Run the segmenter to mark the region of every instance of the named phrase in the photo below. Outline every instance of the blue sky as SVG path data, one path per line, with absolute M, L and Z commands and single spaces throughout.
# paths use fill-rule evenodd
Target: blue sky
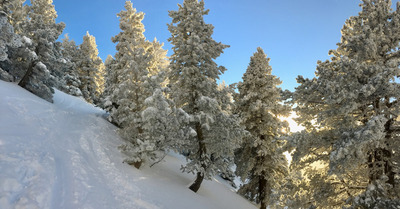
M 357 14 L 360 10 L 360 0 L 248 0 L 205 0 L 205 7 L 211 11 L 205 18 L 206 22 L 215 26 L 213 39 L 231 46 L 217 60 L 217 64 L 225 66 L 227 70 L 221 78 L 229 84 L 241 81 L 252 55 L 259 46 L 263 48 L 267 55 L 271 59 L 272 73 L 280 78 L 283 83 L 281 87 L 292 91 L 297 85 L 295 78 L 299 75 L 306 77 L 313 77 L 317 61 L 329 59 L 328 50 L 336 48 L 336 43 L 340 41 L 340 31 L 346 19 Z M 105 60 L 108 54 L 115 55 L 115 44 L 111 43 L 111 38 L 120 32 L 118 19 L 116 14 L 123 10 L 125 0 L 53 0 L 58 14 L 57 21 L 67 23 L 64 33 L 68 33 L 71 38 L 80 44 L 86 31 L 95 36 L 101 58 Z M 148 40 L 152 40 L 156 37 L 160 42 L 164 42 L 164 48 L 168 50 L 168 55 L 172 53 L 171 46 L 167 40 L 170 36 L 166 25 L 172 21 L 168 14 L 168 10 L 178 10 L 177 4 L 181 4 L 184 0 L 132 0 L 134 6 L 137 10 L 145 13 L 144 23 L 146 31 L 145 35 Z

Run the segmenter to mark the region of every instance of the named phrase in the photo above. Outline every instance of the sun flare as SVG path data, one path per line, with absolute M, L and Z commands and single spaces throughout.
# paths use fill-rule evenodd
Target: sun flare
M 298 132 L 304 130 L 304 126 L 303 128 L 302 126 L 297 124 L 294 120 L 294 119 L 298 117 L 295 112 L 291 112 L 289 116 L 287 117 L 281 117 L 280 119 L 283 121 L 287 121 L 289 125 L 290 133 L 293 133 Z

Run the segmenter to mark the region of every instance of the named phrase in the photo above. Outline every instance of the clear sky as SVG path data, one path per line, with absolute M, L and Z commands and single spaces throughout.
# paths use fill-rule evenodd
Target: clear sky
M 211 11 L 205 18 L 206 22 L 215 26 L 213 38 L 217 41 L 231 46 L 217 60 L 217 64 L 225 66 L 227 70 L 221 78 L 229 84 L 241 81 L 251 58 L 257 47 L 262 47 L 267 55 L 271 59 L 272 73 L 280 78 L 283 83 L 281 87 L 292 91 L 297 85 L 295 78 L 299 75 L 306 77 L 313 77 L 317 60 L 325 60 L 329 58 L 328 51 L 336 48 L 336 43 L 340 41 L 340 30 L 348 17 L 357 15 L 360 10 L 361 0 L 227 0 L 205 0 L 205 7 Z M 125 0 L 53 0 L 58 14 L 57 21 L 67 23 L 64 33 L 68 33 L 71 38 L 80 44 L 86 31 L 95 36 L 102 61 L 110 54 L 115 55 L 115 44 L 111 43 L 111 38 L 120 32 L 118 19 L 116 14 L 123 10 Z M 137 10 L 146 13 L 143 21 L 146 30 L 145 35 L 148 40 L 152 40 L 156 37 L 159 41 L 164 43 L 169 55 L 172 53 L 171 46 L 167 40 L 171 36 L 167 28 L 167 23 L 171 23 L 171 19 L 168 15 L 168 10 L 178 10 L 177 4 L 181 4 L 184 0 L 132 0 L 134 6 Z M 392 0 L 393 4 L 400 0 Z

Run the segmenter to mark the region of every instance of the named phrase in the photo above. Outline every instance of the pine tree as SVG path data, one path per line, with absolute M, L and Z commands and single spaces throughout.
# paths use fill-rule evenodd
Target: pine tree
M 8 15 L 8 19 L 9 23 L 13 26 L 14 30 L 17 34 L 21 34 L 21 24 L 23 24 L 27 19 L 28 6 L 24 6 L 24 4 L 26 0 L 0 0 L 0 10 L 4 11 Z
M 106 63 L 107 71 L 107 78 L 105 94 L 105 107 L 109 110 L 111 121 L 117 124 L 121 129 L 119 133 L 127 142 L 119 147 L 127 157 L 124 162 L 133 165 L 139 169 L 144 162 L 151 162 L 159 160 L 163 153 L 167 148 L 164 142 L 170 138 L 167 133 L 171 133 L 168 128 L 173 122 L 171 102 L 165 98 L 162 90 L 160 84 L 163 79 L 161 72 L 162 70 L 166 52 L 161 47 L 162 45 L 157 42 L 150 43 L 145 39 L 144 32 L 144 26 L 141 21 L 145 15 L 141 12 L 136 12 L 131 2 L 127 1 L 125 4 L 125 9 L 118 14 L 120 18 L 120 27 L 122 31 L 112 39 L 114 43 L 117 43 L 117 52 L 113 59 L 108 58 Z M 167 115 L 171 116 L 169 119 Z
M 102 98 L 101 98 L 104 92 L 105 88 L 105 84 L 106 80 L 105 75 L 106 77 L 106 68 L 104 63 L 102 61 L 100 65 L 95 77 L 96 89 L 95 93 L 95 97 L 94 104 L 99 105 L 101 104 Z
M 240 124 L 240 120 L 239 115 L 235 113 L 236 106 L 234 98 L 236 94 L 236 83 L 229 85 L 226 84 L 224 80 L 218 84 L 218 95 L 216 99 L 219 105 L 220 105 L 221 111 L 225 113 L 223 116 L 224 118 L 220 117 L 218 124 L 214 124 L 211 128 L 217 131 L 220 129 L 225 129 L 225 127 L 230 127 L 232 134 L 236 134 L 236 139 L 242 139 L 247 133 L 244 129 Z M 219 169 L 218 174 L 224 179 L 230 182 L 233 187 L 236 187 L 234 180 L 235 176 L 234 170 L 235 164 L 234 159 L 235 155 L 234 151 L 240 146 L 239 140 L 235 142 L 239 143 L 235 148 L 229 147 L 220 149 L 221 153 L 218 153 L 224 161 L 224 169 Z M 227 141 L 231 140 L 229 134 L 221 141 Z
M 21 11 L 13 10 L 8 10 L 8 8 L 15 9 L 14 5 L 15 1 L 7 1 L 9 7 L 5 6 L 1 9 L 12 13 L 8 13 L 1 11 L 1 18 L 0 27 L 1 31 L 0 38 L 0 79 L 13 82 L 19 82 L 24 76 L 31 63 L 35 60 L 37 60 L 37 55 L 32 51 L 30 49 L 32 45 L 32 40 L 15 32 L 14 27 L 10 23 L 10 19 L 12 18 L 12 14 L 19 14 Z M 18 8 L 22 10 L 22 7 Z
M 178 108 L 182 108 L 190 117 L 190 122 L 191 134 L 189 139 L 178 139 L 175 143 L 183 152 L 187 153 L 188 163 L 183 167 L 183 171 L 197 174 L 196 178 L 193 184 L 189 187 L 192 191 L 197 192 L 204 178 L 208 179 L 219 171 L 228 169 L 229 165 L 226 159 L 233 155 L 233 150 L 237 144 L 238 138 L 234 119 L 232 119 L 228 113 L 222 109 L 218 99 L 221 93 L 218 89 L 217 80 L 226 69 L 222 66 L 218 66 L 214 61 L 228 46 L 217 42 L 212 39 L 213 30 L 213 26 L 204 22 L 203 16 L 208 14 L 208 10 L 204 10 L 204 1 L 190 0 L 184 0 L 183 5 L 179 5 L 179 11 L 170 11 L 169 15 L 172 19 L 172 23 L 167 26 L 172 36 L 168 39 L 173 45 L 173 54 L 170 59 L 170 70 L 168 78 L 171 88 L 170 96 L 174 101 Z
M 114 123 L 121 127 L 125 127 L 130 112 L 138 112 L 143 109 L 142 105 L 145 99 L 153 94 L 150 90 L 143 89 L 142 84 L 144 80 L 148 77 L 148 57 L 146 53 L 146 49 L 147 45 L 144 34 L 144 26 L 141 22 L 144 16 L 141 12 L 137 13 L 130 1 L 125 2 L 125 10 L 121 11 L 118 15 L 120 18 L 120 29 L 122 30 L 119 34 L 112 38 L 113 43 L 118 43 L 116 47 L 117 51 L 111 64 L 107 78 L 110 82 L 107 90 L 109 93 L 106 98 L 105 105 L 110 114 L 110 120 Z M 137 118 L 141 115 L 138 113 Z
M 114 74 L 112 70 L 112 66 L 114 66 L 115 62 L 114 57 L 113 59 L 112 55 L 108 55 L 105 61 L 104 62 L 105 72 L 105 76 L 104 80 L 105 80 L 104 86 L 104 90 L 100 97 L 101 102 L 100 105 L 103 109 L 110 110 L 114 107 L 117 105 L 112 103 L 110 100 L 110 96 L 112 92 L 114 89 L 114 84 L 117 83 L 117 79 L 115 74 Z
M 103 92 L 104 84 L 104 65 L 101 59 L 98 55 L 99 54 L 94 36 L 90 35 L 88 31 L 87 34 L 83 37 L 83 41 L 79 48 L 80 52 L 80 56 L 77 61 L 77 66 L 81 83 L 80 88 L 82 92 L 83 96 L 88 102 L 92 103 L 99 100 L 99 95 Z
M 62 39 L 62 52 L 61 50 L 62 55 L 65 60 L 66 69 L 63 76 L 65 80 L 65 92 L 71 95 L 78 96 L 83 96 L 81 90 L 78 88 L 81 86 L 81 82 L 79 78 L 77 67 L 77 59 L 78 61 L 80 55 L 79 52 L 78 46 L 76 44 L 74 40 L 70 40 L 67 34 L 66 34 L 64 39 Z
M 22 32 L 21 33 L 32 40 L 32 45 L 31 49 L 35 52 L 37 59 L 33 60 L 30 64 L 27 71 L 19 83 L 19 85 L 46 100 L 52 102 L 52 95 L 53 91 L 52 86 L 58 85 L 59 79 L 62 75 L 61 71 L 53 66 L 57 63 L 59 58 L 56 54 L 57 49 L 55 49 L 57 39 L 62 32 L 65 26 L 65 23 L 56 23 L 55 20 L 57 16 L 52 0 L 32 0 L 29 9 L 28 15 L 29 19 L 23 23 L 21 27 Z
M 158 163 L 165 157 L 167 150 L 176 150 L 173 146 L 173 141 L 177 138 L 186 138 L 189 130 L 180 128 L 181 125 L 188 124 L 189 118 L 187 114 L 180 109 L 176 109 L 173 102 L 165 96 L 165 92 L 169 90 L 168 88 L 161 88 L 160 84 L 164 78 L 160 75 L 152 76 L 146 84 L 149 89 L 154 89 L 153 94 L 144 101 L 145 108 L 141 113 L 141 133 L 133 135 L 128 132 L 128 134 L 133 140 L 121 147 L 123 151 L 129 157 L 124 161 L 135 165 L 138 169 L 142 163 Z
M 1 30 L 0 39 L 0 79 L 7 81 L 14 81 L 18 70 L 14 68 L 13 55 L 12 51 L 19 48 L 23 46 L 22 39 L 19 35 L 15 34 L 13 27 L 9 24 L 8 17 L 7 13 L 0 11 L 0 32 Z
M 245 183 L 238 192 L 251 200 L 261 204 L 260 208 L 266 209 L 273 190 L 277 188 L 279 181 L 287 176 L 287 162 L 282 150 L 280 137 L 286 133 L 282 132 L 287 129 L 287 123 L 281 121 L 279 117 L 289 115 L 290 108 L 282 104 L 281 89 L 276 87 L 282 83 L 277 77 L 271 74 L 272 69 L 269 63 L 269 59 L 261 48 L 258 48 L 256 53 L 251 57 L 250 63 L 243 77 L 243 81 L 238 84 L 239 94 L 237 100 L 237 110 L 242 120 L 242 124 L 250 134 L 244 140 L 237 159 L 237 172 Z
M 149 46 L 146 51 L 150 56 L 149 67 L 149 72 L 153 75 L 157 75 L 160 71 L 164 71 L 168 68 L 169 63 L 167 59 L 167 50 L 166 50 L 162 48 L 164 44 L 157 41 L 156 37 L 152 42 L 147 42 Z
M 400 74 L 399 66 L 400 62 L 398 50 L 400 39 L 400 5 L 397 3 L 397 10 L 393 12 L 391 8 L 391 1 L 385 0 L 364 0 L 359 15 L 349 18 L 342 29 L 342 39 L 337 49 L 330 52 L 332 59 L 324 62 L 319 61 L 315 78 L 311 79 L 297 78 L 300 85 L 296 90 L 293 98 L 297 105 L 297 110 L 300 117 L 299 121 L 303 126 L 307 127 L 307 131 L 293 141 L 297 146 L 295 156 L 299 158 L 307 156 L 311 153 L 320 153 L 313 158 L 325 159 L 329 164 L 329 174 L 346 181 L 358 171 L 363 170 L 364 174 L 355 183 L 359 183 L 354 187 L 346 187 L 345 192 L 351 194 L 348 202 L 353 202 L 355 208 L 364 207 L 393 208 L 398 205 L 400 190 L 396 175 L 398 175 L 399 144 L 398 140 L 399 92 L 399 84 L 397 78 Z M 359 197 L 360 188 L 364 193 Z

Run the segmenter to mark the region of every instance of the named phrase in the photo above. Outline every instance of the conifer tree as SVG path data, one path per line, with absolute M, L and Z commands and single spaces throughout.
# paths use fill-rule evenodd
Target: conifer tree
M 356 172 L 363 170 L 365 174 L 353 182 L 357 184 L 346 188 L 344 192 L 350 193 L 348 202 L 353 204 L 353 208 L 396 208 L 399 204 L 400 193 L 399 182 L 395 179 L 398 174 L 399 144 L 398 136 L 399 96 L 399 84 L 397 79 L 400 74 L 399 66 L 400 62 L 398 48 L 400 40 L 400 7 L 399 3 L 395 12 L 391 10 L 391 1 L 385 0 L 364 0 L 361 6 L 362 10 L 359 15 L 349 18 L 342 29 L 342 39 L 336 50 L 331 50 L 332 59 L 324 62 L 319 61 L 317 66 L 316 77 L 312 79 L 305 79 L 301 76 L 297 79 L 300 84 L 293 97 L 296 104 L 300 122 L 308 130 L 293 140 L 296 147 L 295 157 L 299 159 L 308 156 L 312 153 L 314 159 L 325 159 L 329 164 L 329 173 L 343 181 L 348 182 L 348 176 L 354 176 Z
M 106 77 L 106 68 L 104 63 L 102 61 L 100 65 L 95 77 L 96 88 L 95 95 L 95 99 L 94 104 L 99 105 L 101 104 L 102 96 L 104 92 L 105 88 L 105 84 L 106 80 L 105 75 Z
M 0 32 L 1 30 L 0 39 L 0 79 L 7 81 L 14 81 L 18 74 L 23 74 L 22 70 L 19 68 L 14 69 L 15 65 L 15 61 L 13 61 L 15 57 L 15 53 L 14 51 L 23 46 L 22 39 L 19 35 L 15 34 L 14 30 L 11 24 L 9 24 L 8 17 L 7 13 L 0 11 Z
M 183 5 L 179 5 L 179 11 L 170 11 L 169 15 L 172 19 L 172 23 L 167 26 L 172 36 L 168 39 L 173 45 L 173 54 L 170 59 L 169 85 L 171 86 L 171 96 L 178 108 L 182 108 L 190 117 L 190 124 L 191 134 L 188 139 L 177 139 L 175 143 L 183 152 L 187 153 L 188 163 L 183 167 L 183 171 L 192 173 L 196 173 L 196 178 L 193 184 L 189 187 L 192 191 L 197 192 L 204 178 L 208 179 L 220 170 L 223 171 L 229 168 L 229 163 L 225 160 L 233 155 L 233 151 L 239 139 L 237 126 L 235 126 L 236 120 L 230 117 L 229 113 L 222 109 L 218 99 L 221 93 L 218 89 L 217 80 L 226 69 L 222 66 L 218 66 L 214 61 L 228 46 L 217 42 L 212 39 L 213 30 L 213 26 L 204 22 L 203 16 L 208 14 L 208 10 L 204 10 L 204 1 L 190 0 L 184 0 Z
M 15 23 L 14 19 L 26 20 L 26 16 L 24 17 L 20 15 L 25 14 L 25 7 L 21 6 L 23 2 L 15 0 L 11 0 L 9 1 L 3 1 L 1 5 L 1 18 L 0 27 L 1 31 L 0 36 L 0 64 L 1 72 L 0 79 L 15 82 L 19 82 L 26 73 L 26 69 L 28 69 L 31 62 L 37 59 L 37 55 L 32 51 L 30 49 L 32 45 L 32 40 L 14 30 L 12 23 Z M 14 24 L 16 28 L 21 25 Z
M 142 84 L 148 76 L 148 57 L 146 53 L 146 49 L 147 45 L 144 34 L 144 26 L 141 21 L 145 15 L 141 12 L 137 12 L 130 1 L 126 1 L 125 6 L 125 10 L 121 11 L 118 15 L 120 18 L 120 28 L 122 31 L 117 35 L 112 38 L 113 43 L 118 43 L 116 47 L 117 51 L 111 64 L 108 75 L 110 82 L 108 89 L 109 95 L 107 95 L 105 105 L 110 114 L 110 120 L 114 123 L 121 127 L 125 127 L 128 121 L 129 113 L 136 112 L 138 118 L 140 115 L 139 111 L 143 110 L 142 104 L 147 97 L 151 96 L 152 92 L 143 88 Z
M 65 26 L 65 23 L 56 23 L 55 20 L 57 16 L 52 0 L 32 0 L 28 13 L 28 20 L 22 23 L 22 35 L 26 36 L 32 40 L 32 44 L 31 48 L 36 54 L 37 58 L 30 63 L 27 71 L 18 84 L 35 94 L 51 102 L 52 102 L 52 95 L 53 91 L 52 86 L 58 85 L 58 79 L 63 74 L 56 68 L 52 66 L 59 61 L 56 53 L 57 49 L 55 49 L 57 39 L 62 32 Z
M 20 34 L 21 34 L 21 24 L 25 21 L 27 20 L 27 16 L 28 8 L 27 6 L 23 6 L 26 0 L 1 0 L 0 3 L 0 10 L 4 11 L 8 15 L 8 19 L 9 23 L 13 26 L 15 33 Z
M 250 63 L 243 77 L 243 81 L 238 84 L 239 94 L 237 98 L 237 110 L 242 120 L 242 124 L 250 134 L 244 140 L 237 157 L 237 173 L 245 183 L 238 192 L 248 198 L 260 204 L 260 209 L 266 209 L 273 190 L 277 188 L 278 182 L 287 175 L 287 162 L 282 150 L 280 137 L 286 133 L 282 132 L 287 129 L 287 123 L 281 121 L 279 117 L 289 115 L 290 107 L 282 104 L 281 89 L 276 87 L 282 83 L 277 77 L 271 74 L 272 69 L 269 63 L 269 59 L 260 47 L 251 58 Z
M 163 49 L 163 43 L 158 42 L 156 38 L 151 42 L 147 42 L 148 46 L 149 45 L 146 49 L 146 51 L 149 55 L 149 65 L 148 70 L 151 76 L 152 75 L 156 75 L 161 72 L 165 72 L 168 71 L 168 67 L 169 63 L 167 59 L 167 50 Z M 165 78 L 165 75 L 161 76 Z
M 63 76 L 65 80 L 65 87 L 64 91 L 69 94 L 76 96 L 82 96 L 82 91 L 78 88 L 81 86 L 81 82 L 79 78 L 77 67 L 77 60 L 78 60 L 80 56 L 79 49 L 74 40 L 70 40 L 67 34 L 66 34 L 64 39 L 62 39 L 62 49 L 61 54 L 62 52 L 63 59 L 65 59 L 65 66 L 66 68 Z
M 117 81 L 116 77 L 113 73 L 112 69 L 111 69 L 114 64 L 115 61 L 112 55 L 108 55 L 105 61 L 104 60 L 105 74 L 104 82 L 105 80 L 104 86 L 104 90 L 100 97 L 101 102 L 100 105 L 103 109 L 109 110 L 113 109 L 111 107 L 115 106 L 115 104 L 113 105 L 110 100 L 110 96 L 113 90 L 112 89 L 112 88 Z
M 162 88 L 159 84 L 164 80 L 160 73 L 159 75 L 151 77 L 145 85 L 148 89 L 153 89 L 153 94 L 144 101 L 144 109 L 140 112 L 141 126 L 141 132 L 139 133 L 132 134 L 130 127 L 134 127 L 132 120 L 127 128 L 122 129 L 126 136 L 128 136 L 130 140 L 125 144 L 121 146 L 123 153 L 127 154 L 128 158 L 124 161 L 131 164 L 138 168 L 144 163 L 159 163 L 165 156 L 167 150 L 176 150 L 173 146 L 173 141 L 177 138 L 183 138 L 187 137 L 188 133 L 187 129 L 180 128 L 180 124 L 188 124 L 189 118 L 187 114 L 180 109 L 176 109 L 173 102 L 164 95 L 170 89 L 166 88 Z
M 155 41 L 151 43 L 146 40 L 144 34 L 144 26 L 141 21 L 145 15 L 141 12 L 137 12 L 133 7 L 131 1 L 125 2 L 125 9 L 118 14 L 120 18 L 120 27 L 122 31 L 112 39 L 114 43 L 117 43 L 117 52 L 113 60 L 110 56 L 106 61 L 107 73 L 107 79 L 105 93 L 105 107 L 109 110 L 111 121 L 118 125 L 121 129 L 119 133 L 127 142 L 119 147 L 127 157 L 124 162 L 133 165 L 139 169 L 144 162 L 152 162 L 157 161 L 162 157 L 164 152 L 167 148 L 165 141 L 170 140 L 172 135 L 176 136 L 179 132 L 176 128 L 172 132 L 175 111 L 170 100 L 164 96 L 165 89 L 161 89 L 161 83 L 164 79 L 163 73 L 165 65 L 165 59 L 166 51 L 162 49 L 162 45 Z
M 93 103 L 99 99 L 99 97 L 103 90 L 104 86 L 104 65 L 101 59 L 98 55 L 99 54 L 94 36 L 90 35 L 88 31 L 87 34 L 83 38 L 83 43 L 79 46 L 80 56 L 77 61 L 77 66 L 81 83 L 80 88 L 82 92 L 84 98 L 89 102 Z

